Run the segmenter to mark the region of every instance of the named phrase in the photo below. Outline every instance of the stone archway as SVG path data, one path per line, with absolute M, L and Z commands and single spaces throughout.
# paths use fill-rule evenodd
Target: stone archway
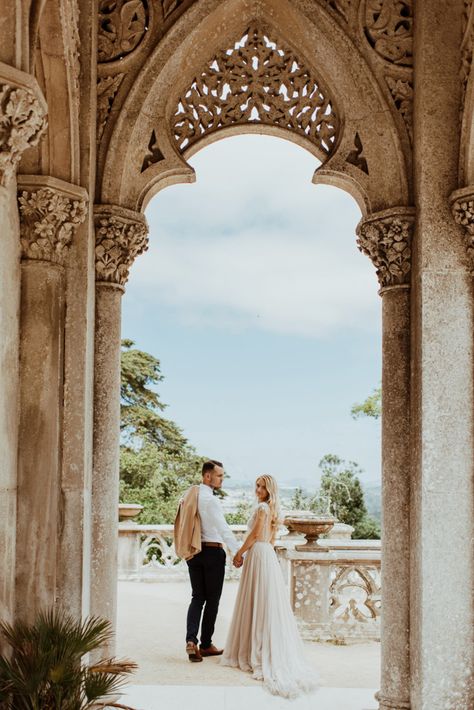
M 356 197 L 364 216 L 357 232 L 361 247 L 376 264 L 383 296 L 384 332 L 384 655 L 380 703 L 385 709 L 466 710 L 473 705 L 473 498 L 473 359 L 472 240 L 474 218 L 472 181 L 473 3 L 469 0 L 417 2 L 405 0 L 107 0 L 21 0 L 3 4 L 0 13 L 0 215 L 2 219 L 0 384 L 2 464 L 0 475 L 1 606 L 5 618 L 33 614 L 38 605 L 60 601 L 78 615 L 90 609 L 92 558 L 104 544 L 112 561 L 104 573 L 104 596 L 111 586 L 115 524 L 111 499 L 99 501 L 101 490 L 112 491 L 116 483 L 116 439 L 100 437 L 108 421 L 114 427 L 118 401 L 104 397 L 108 382 L 117 383 L 120 295 L 134 256 L 147 246 L 143 210 L 152 195 L 169 184 L 194 180 L 184 145 L 181 152 L 171 129 L 179 100 L 213 59 L 241 41 L 249 27 L 258 25 L 330 93 L 338 121 L 333 145 L 312 181 L 338 185 Z M 288 126 L 250 123 L 226 125 L 201 136 L 200 145 L 234 131 L 266 131 L 289 137 Z M 33 514 L 26 544 L 21 540 L 38 490 L 53 513 L 45 535 L 43 513 Z M 46 360 L 27 337 L 43 322 Z M 92 589 L 92 610 L 113 614 L 113 593 L 108 607 Z M 46 405 L 52 393 L 41 369 L 45 363 L 55 382 L 53 416 Z M 42 146 L 35 147 L 46 130 L 45 114 L 49 107 L 51 128 Z M 316 145 L 294 130 L 290 135 L 316 152 Z M 51 56 L 38 57 L 42 42 L 52 48 Z M 60 63 L 57 84 L 47 68 Z M 95 515 L 94 547 L 91 543 L 91 507 Z M 52 105 L 67 98 L 67 111 Z M 46 424 L 41 434 L 34 426 L 40 419 Z M 54 467 L 47 465 L 57 445 Z M 41 287 L 55 284 L 42 298 Z M 44 378 L 33 379 L 36 366 Z
M 271 133 L 299 143 L 322 161 L 313 181 L 334 184 L 353 194 L 365 216 L 358 228 L 358 244 L 375 264 L 383 297 L 383 424 L 384 538 L 382 578 L 385 592 L 383 624 L 383 666 L 380 707 L 409 707 L 410 660 L 409 655 L 409 452 L 399 444 L 410 432 L 410 274 L 414 211 L 410 204 L 410 129 L 385 83 L 384 94 L 372 65 L 356 49 L 333 16 L 318 5 L 309 14 L 283 0 L 276 2 L 226 1 L 202 10 L 197 4 L 177 20 L 170 34 L 171 48 L 159 43 L 141 66 L 120 108 L 102 126 L 100 190 L 102 204 L 95 207 L 99 254 L 98 267 L 102 274 L 104 244 L 113 265 L 107 278 L 99 277 L 96 288 L 96 348 L 95 471 L 97 493 L 95 528 L 97 557 L 92 592 L 92 607 L 96 613 L 108 614 L 114 593 L 110 562 L 116 553 L 104 543 L 113 520 L 113 505 L 105 516 L 104 500 L 117 478 L 116 458 L 118 422 L 118 387 L 113 419 L 110 413 L 110 384 L 118 382 L 120 298 L 128 267 L 123 259 L 144 249 L 141 212 L 153 194 L 170 183 L 191 181 L 195 175 L 185 159 L 207 144 L 231 134 L 246 132 Z M 118 87 L 128 81 L 122 73 L 102 80 L 109 89 L 111 111 L 120 95 Z M 405 592 L 396 598 L 389 591 L 401 582 Z M 409 57 L 409 51 L 400 50 L 401 59 Z M 374 52 L 370 41 L 366 52 Z M 375 114 L 379 121 L 367 120 Z

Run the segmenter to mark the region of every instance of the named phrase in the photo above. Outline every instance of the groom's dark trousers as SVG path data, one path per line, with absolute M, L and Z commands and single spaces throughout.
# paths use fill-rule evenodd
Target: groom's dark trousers
M 192 589 L 192 600 L 188 610 L 186 641 L 192 641 L 197 644 L 200 623 L 202 614 L 201 638 L 201 647 L 207 650 L 211 645 L 219 603 L 222 591 L 225 573 L 226 554 L 223 547 L 209 546 L 203 543 L 202 551 L 187 561 Z

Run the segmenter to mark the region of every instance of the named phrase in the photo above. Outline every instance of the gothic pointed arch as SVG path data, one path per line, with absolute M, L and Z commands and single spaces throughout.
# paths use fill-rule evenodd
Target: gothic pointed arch
M 409 61 L 408 44 L 395 61 L 379 54 L 383 48 L 391 55 L 384 37 L 367 35 L 368 19 L 352 11 L 340 14 L 341 3 L 276 0 L 211 0 L 206 3 L 183 3 L 173 24 L 163 29 L 153 45 L 153 21 L 140 42 L 109 77 L 99 71 L 100 97 L 98 193 L 103 203 L 118 204 L 141 211 L 153 194 L 168 184 L 195 180 L 194 172 L 187 160 L 191 154 L 211 142 L 237 132 L 270 133 L 299 143 L 322 161 L 312 181 L 337 185 L 354 195 L 364 214 L 396 205 L 410 204 L 411 154 L 409 128 L 384 76 L 390 72 L 412 71 L 404 65 Z

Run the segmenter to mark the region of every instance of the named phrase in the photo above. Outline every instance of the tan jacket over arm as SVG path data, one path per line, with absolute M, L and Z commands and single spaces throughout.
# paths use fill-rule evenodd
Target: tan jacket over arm
M 187 560 L 200 552 L 202 548 L 201 541 L 201 525 L 198 508 L 199 485 L 194 485 L 185 494 L 183 499 L 178 507 L 174 525 L 174 539 L 175 551 L 180 558 Z

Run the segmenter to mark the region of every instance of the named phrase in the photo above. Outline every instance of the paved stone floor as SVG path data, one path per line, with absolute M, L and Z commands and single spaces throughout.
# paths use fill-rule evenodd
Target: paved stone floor
M 193 697 L 198 702 L 217 693 L 224 704 L 218 704 L 219 710 L 229 710 L 235 706 L 234 699 L 240 698 L 240 707 L 249 707 L 245 693 L 252 702 L 260 695 L 269 702 L 278 700 L 263 691 L 249 675 L 237 669 L 220 667 L 216 658 L 209 658 L 198 664 L 190 664 L 184 652 L 185 618 L 190 596 L 189 582 L 138 583 L 134 582 L 119 582 L 117 655 L 135 660 L 140 666 L 132 681 L 134 686 L 161 686 L 153 690 L 143 688 L 133 691 L 147 695 L 137 699 L 134 706 L 151 710 L 159 705 L 160 710 L 171 709 L 170 692 L 175 700 L 175 706 L 183 709 L 189 705 L 187 698 Z M 305 644 L 309 661 L 318 675 L 321 688 L 318 692 L 318 703 L 311 706 L 323 710 L 326 706 L 332 710 L 362 710 L 374 707 L 373 694 L 379 683 L 379 657 L 380 645 L 376 643 L 360 643 L 342 646 L 309 642 Z M 237 587 L 236 583 L 226 582 L 221 602 L 214 641 L 218 645 L 223 645 L 230 620 Z M 327 705 L 325 698 L 335 692 L 342 693 L 342 689 L 347 689 L 344 695 L 350 703 L 351 696 L 356 698 L 357 705 L 344 705 L 342 700 Z M 202 693 L 196 686 L 214 686 Z M 297 710 L 297 704 L 292 702 L 291 710 Z M 192 701 L 193 710 L 201 708 Z M 259 710 L 268 707 L 259 705 Z
M 288 700 L 272 696 L 260 687 L 241 687 L 219 686 L 215 687 L 189 686 L 144 686 L 130 687 L 126 695 L 122 698 L 121 703 L 128 704 L 137 710 L 335 710 L 375 710 L 377 706 L 372 689 L 352 688 L 354 689 L 321 688 L 310 696 L 292 700 Z

